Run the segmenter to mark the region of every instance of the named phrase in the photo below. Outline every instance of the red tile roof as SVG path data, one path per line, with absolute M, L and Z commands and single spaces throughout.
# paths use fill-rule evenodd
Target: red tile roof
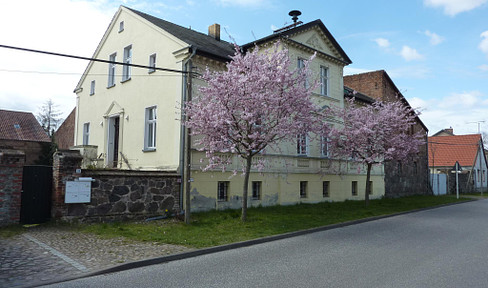
M 42 128 L 32 113 L 28 112 L 23 112 L 4 110 L 0 110 L 0 139 L 13 140 L 27 141 L 44 142 L 51 142 L 50 138 Z
M 481 138 L 481 134 L 472 134 L 468 135 L 440 136 L 428 137 L 429 161 L 429 167 L 453 167 L 457 160 L 462 167 L 472 167 L 474 163 Z

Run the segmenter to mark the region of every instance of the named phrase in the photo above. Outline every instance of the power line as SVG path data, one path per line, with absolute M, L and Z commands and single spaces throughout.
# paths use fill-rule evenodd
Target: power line
M 18 73 L 35 74 L 59 75 L 74 76 L 79 76 L 83 75 L 83 73 L 73 72 L 65 72 L 43 71 L 27 70 L 5 69 L 0 69 L 0 72 Z M 131 74 L 131 77 L 155 77 L 153 76 L 160 77 L 173 77 L 176 75 L 162 75 L 142 74 Z M 109 74 L 107 73 L 92 73 L 89 75 L 98 76 L 106 76 Z
M 131 64 L 120 62 L 112 61 L 94 58 L 72 55 L 59 53 L 40 50 L 31 49 L 4 45 L 0 44 L 0 48 L 4 48 L 23 51 L 26 52 L 30 52 L 50 55 L 71 58 L 91 61 L 112 64 L 124 65 L 134 67 L 141 68 L 158 70 L 163 71 L 184 74 L 190 74 L 195 72 L 178 70 L 166 68 L 154 67 L 151 66 L 134 64 L 130 63 Z

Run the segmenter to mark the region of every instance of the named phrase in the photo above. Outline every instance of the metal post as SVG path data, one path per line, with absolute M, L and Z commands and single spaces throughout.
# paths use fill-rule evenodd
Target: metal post
M 457 199 L 459 199 L 459 185 L 458 176 L 460 171 L 459 170 L 459 164 L 456 160 L 456 170 L 455 168 L 456 172 L 456 191 Z

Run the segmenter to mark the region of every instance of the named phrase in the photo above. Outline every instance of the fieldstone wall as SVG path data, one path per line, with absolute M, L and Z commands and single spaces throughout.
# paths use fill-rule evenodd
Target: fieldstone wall
M 180 189 L 179 176 L 172 173 L 145 171 L 115 170 L 82 170 L 82 177 L 89 177 L 93 178 L 90 203 L 68 204 L 68 210 L 65 219 L 69 219 L 76 218 L 82 221 L 91 222 L 116 221 L 122 221 L 132 219 L 140 219 L 177 213 L 179 212 L 179 201 Z
M 180 211 L 180 178 L 179 174 L 159 171 L 142 171 L 107 169 L 94 170 L 84 169 L 78 175 L 75 170 L 80 167 L 82 158 L 79 151 L 64 151 L 55 154 L 53 172 L 55 185 L 54 192 L 52 217 L 67 221 L 96 222 L 134 220 L 179 213 Z M 73 181 L 80 177 L 89 177 L 93 179 L 91 186 L 91 203 L 64 203 L 66 181 Z
M 473 181 L 470 177 L 470 173 L 460 173 L 459 175 L 458 173 L 459 188 L 459 192 L 460 194 L 476 192 Z M 451 194 L 456 194 L 456 175 L 455 173 L 451 173 L 449 174 L 448 175 L 448 186 L 449 184 L 448 193 Z
M 12 224 L 17 224 L 20 222 L 21 200 L 23 170 L 23 166 L 25 161 L 25 153 L 17 150 L 0 150 L 0 226 L 4 226 Z

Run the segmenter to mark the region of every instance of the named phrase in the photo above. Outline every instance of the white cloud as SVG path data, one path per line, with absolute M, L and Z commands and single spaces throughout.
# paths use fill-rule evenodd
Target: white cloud
M 422 55 L 415 49 L 405 45 L 406 46 L 403 46 L 401 51 L 400 54 L 406 61 L 420 60 L 424 59 L 424 56 Z
M 454 133 L 458 135 L 466 134 L 477 133 L 478 126 L 473 122 L 482 121 L 486 121 L 486 124 L 481 125 L 481 130 L 486 132 L 488 121 L 487 117 L 488 113 L 488 101 L 485 95 L 478 91 L 468 91 L 470 92 L 453 93 L 444 97 L 426 100 L 417 98 L 407 98 L 412 107 L 421 108 L 421 113 L 420 118 L 428 128 L 430 136 L 442 129 L 450 127 L 454 127 Z
M 6 29 L 0 29 L 0 37 L 2 44 L 7 45 L 88 57 L 91 57 L 119 5 L 102 1 L 80 1 L 58 0 L 47 1 L 25 0 L 3 2 L 0 11 L 0 27 L 10 27 Z M 22 110 L 37 113 L 39 107 L 49 99 L 58 105 L 63 118 L 75 107 L 75 99 L 74 89 L 88 63 L 85 61 L 0 48 L 0 77 L 2 81 L 2 93 L 0 93 L 0 108 L 11 110 Z M 19 14 L 11 11 L 22 11 L 23 23 L 19 24 Z
M 474 9 L 486 3 L 488 0 L 424 0 L 424 5 L 427 6 L 437 8 L 443 8 L 445 14 L 450 16 L 454 16 L 459 13 L 469 11 Z
M 479 69 L 483 71 L 488 71 L 488 65 L 487 64 L 483 64 L 477 67 L 479 68 Z
M 484 52 L 488 57 L 488 31 L 484 31 L 480 36 L 482 39 L 480 44 L 479 45 L 479 49 Z
M 478 91 L 469 91 L 471 92 L 453 93 L 450 96 L 444 97 L 438 106 L 441 108 L 464 109 L 470 109 L 478 107 L 481 105 L 487 105 L 486 101 L 482 97 L 482 93 Z
M 423 33 L 430 38 L 430 43 L 435 46 L 443 42 L 446 39 L 443 37 L 438 35 L 438 34 L 431 32 L 428 30 L 427 30 Z
M 388 39 L 382 38 L 377 38 L 373 40 L 377 43 L 377 44 L 379 47 L 384 48 L 388 48 L 390 45 L 390 43 Z

